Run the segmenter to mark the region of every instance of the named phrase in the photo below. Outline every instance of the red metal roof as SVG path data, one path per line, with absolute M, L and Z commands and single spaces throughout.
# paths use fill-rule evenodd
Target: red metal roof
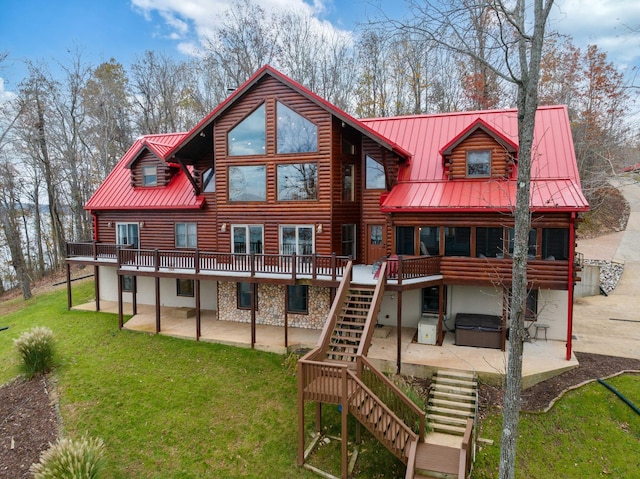
M 152 151 L 162 161 L 166 161 L 166 153 L 186 137 L 186 133 L 173 133 L 175 134 L 148 135 L 138 138 L 85 205 L 85 209 L 93 211 L 104 210 L 185 209 L 201 208 L 204 204 L 204 197 L 194 195 L 191 184 L 185 174 L 181 171 L 173 177 L 169 185 L 161 187 L 132 187 L 131 183 L 129 165 L 146 149 Z
M 494 110 L 430 115 L 398 117 L 363 120 L 365 124 L 414 154 L 411 161 L 400 165 L 398 183 L 384 200 L 381 209 L 386 212 L 415 211 L 438 211 L 491 209 L 509 212 L 515 205 L 515 171 L 509 179 L 471 180 L 449 180 L 445 173 L 441 151 L 453 143 L 475 123 L 480 121 L 513 145 L 518 145 L 517 110 Z M 582 193 L 567 111 L 565 106 L 540 107 L 537 113 L 534 134 L 534 151 L 531 174 L 531 210 L 586 211 L 589 205 Z

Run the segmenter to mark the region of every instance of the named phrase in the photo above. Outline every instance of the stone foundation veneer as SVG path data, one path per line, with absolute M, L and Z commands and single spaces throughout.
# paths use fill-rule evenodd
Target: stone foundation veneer
M 256 313 L 256 324 L 279 326 L 284 326 L 285 312 L 285 296 L 286 286 L 282 285 L 258 284 L 258 305 Z M 292 327 L 315 329 L 322 329 L 330 309 L 330 288 L 309 286 L 308 314 L 288 313 L 288 325 Z M 251 322 L 251 310 L 237 309 L 237 283 L 225 282 L 218 282 L 218 319 L 226 321 Z

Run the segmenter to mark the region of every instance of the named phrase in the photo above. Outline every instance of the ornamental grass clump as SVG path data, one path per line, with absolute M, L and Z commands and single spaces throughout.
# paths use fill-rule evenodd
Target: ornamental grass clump
M 53 333 L 49 328 L 43 327 L 36 327 L 28 331 L 23 333 L 13 342 L 20 355 L 22 360 L 21 368 L 26 377 L 31 378 L 38 374 L 43 374 L 51 371 L 54 365 L 54 337 Z
M 39 462 L 31 465 L 30 471 L 35 479 L 99 479 L 103 464 L 104 443 L 101 439 L 84 437 L 76 441 L 64 438 L 59 440 L 41 455 Z

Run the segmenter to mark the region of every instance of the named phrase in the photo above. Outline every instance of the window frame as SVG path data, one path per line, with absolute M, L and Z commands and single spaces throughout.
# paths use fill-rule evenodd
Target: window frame
M 130 293 L 134 292 L 135 288 L 135 276 L 133 275 L 122 275 L 121 278 L 121 287 L 123 292 L 130 292 Z
M 257 164 L 253 165 L 229 165 L 227 169 L 227 187 L 228 189 L 227 196 L 229 203 L 259 203 L 266 202 L 267 198 L 267 169 L 266 164 Z M 237 172 L 257 170 L 262 170 L 260 179 L 262 182 L 258 191 L 261 195 L 256 195 L 256 199 L 246 199 L 247 191 L 247 185 L 244 186 L 242 195 L 238 195 L 238 197 L 232 197 L 232 192 L 234 188 L 232 184 L 232 171 L 239 171 Z M 252 182 L 249 186 L 255 186 Z M 243 178 L 247 175 L 243 174 Z
M 570 237 L 568 228 L 542 228 L 541 253 L 541 259 L 546 260 L 562 260 L 566 261 L 569 260 L 569 241 Z M 562 232 L 561 241 L 561 247 L 562 251 L 558 254 L 559 251 L 556 244 L 557 238 L 551 238 L 549 237 L 555 232 Z M 552 239 L 553 239 L 554 244 L 549 244 Z
M 281 163 L 276 166 L 276 200 L 280 202 L 303 201 L 318 201 L 318 162 L 312 161 L 310 162 L 286 163 Z M 281 173 L 287 177 L 284 172 L 286 168 L 297 172 L 307 167 L 306 165 L 312 166 L 316 169 L 313 173 L 313 185 L 308 186 L 303 184 L 307 180 L 306 172 L 301 173 L 301 177 L 302 183 L 298 183 L 291 186 L 284 187 L 284 178 L 281 178 Z M 294 197 L 297 192 L 306 192 L 311 193 L 306 197 Z M 286 191 L 290 191 L 286 197 L 282 196 Z M 289 174 L 289 177 L 294 175 Z M 296 166 L 301 169 L 299 170 Z
M 286 285 L 286 313 L 297 314 L 309 314 L 309 286 L 302 284 L 296 284 L 292 285 Z M 292 308 L 292 297 L 296 297 L 299 295 L 295 294 L 299 290 L 304 291 L 304 294 L 302 296 L 304 299 L 304 308 L 299 309 L 295 308 Z
M 289 255 L 293 253 L 285 252 L 285 244 L 283 241 L 284 237 L 283 234 L 285 229 L 289 228 L 293 228 L 295 232 L 295 251 L 296 255 L 300 255 L 313 254 L 315 251 L 315 229 L 313 224 L 303 224 L 299 225 L 291 224 L 284 224 L 279 226 L 279 248 L 280 254 Z M 303 229 L 311 229 L 311 250 L 308 254 L 300 250 L 306 245 L 304 243 L 300 244 L 300 237 L 299 232 Z
M 342 202 L 355 202 L 355 164 L 344 164 L 342 170 Z
M 425 313 L 430 314 L 439 313 L 440 291 L 440 286 L 432 286 L 430 287 L 426 287 L 421 289 L 421 313 Z M 445 284 L 442 289 L 443 291 L 443 296 L 442 300 L 443 308 L 443 314 L 446 314 L 447 310 L 447 287 Z M 431 308 L 427 307 L 427 300 L 428 298 L 436 300 L 439 305 L 435 308 Z M 428 295 L 428 291 L 435 292 L 437 294 Z
M 260 224 L 231 224 L 231 252 L 234 254 L 263 254 L 264 250 L 264 225 Z M 244 252 L 236 252 L 236 239 L 235 230 L 239 230 L 244 229 L 245 240 L 244 243 Z M 252 251 L 252 228 L 254 233 L 255 233 L 258 228 L 260 229 L 260 242 L 258 243 L 260 247 L 260 251 Z
M 236 282 L 236 293 L 237 309 L 244 310 L 251 310 L 252 306 L 253 292 L 253 284 L 249 282 Z M 243 302 L 246 300 L 242 299 L 247 296 L 248 294 L 249 301 L 248 305 Z M 258 311 L 258 305 L 257 296 L 256 294 L 255 310 Z M 242 287 L 248 287 L 250 291 L 242 291 Z
M 265 155 L 266 153 L 267 136 L 266 111 L 266 104 L 264 101 L 239 121 L 231 128 L 228 130 L 226 138 L 227 142 L 227 156 L 232 157 L 255 156 Z M 259 151 L 245 152 L 233 152 L 233 145 L 232 141 L 236 141 L 231 136 L 234 132 L 252 117 L 262 111 L 262 129 L 263 137 L 258 137 L 258 141 L 262 142 L 259 146 Z M 256 140 L 252 136 L 250 144 Z M 250 129 L 248 133 L 252 133 Z M 240 148 L 239 144 L 236 148 Z
M 276 112 L 276 154 L 280 155 L 317 153 L 319 151 L 318 142 L 318 125 L 282 102 L 277 100 L 275 108 Z M 291 118 L 301 119 L 303 123 L 295 125 L 291 130 L 298 131 L 304 129 L 304 125 L 307 124 L 311 125 L 315 130 L 315 135 L 312 131 L 310 136 L 315 136 L 315 145 L 313 149 L 293 149 L 281 150 L 281 145 L 282 143 L 286 144 L 286 140 L 281 137 L 281 116 L 283 116 L 279 110 L 280 106 L 285 109 L 285 114 L 291 114 Z
M 341 238 L 342 256 L 352 256 L 353 261 L 357 259 L 356 252 L 357 254 L 357 228 L 356 224 L 343 224 L 341 230 Z M 345 232 L 351 230 L 351 239 L 346 238 Z M 350 252 L 346 251 L 350 250 Z
M 195 297 L 195 283 L 193 279 L 176 278 L 176 295 L 179 297 Z M 184 285 L 188 285 L 187 287 L 183 289 Z
M 205 170 L 202 175 L 202 193 L 215 193 L 216 190 L 215 185 L 215 170 L 213 167 Z
M 365 155 L 365 189 L 370 190 L 386 190 L 386 176 L 385 171 L 384 164 L 376 159 L 370 155 Z M 377 176 L 374 177 L 370 174 L 374 171 L 378 172 Z M 374 169 L 374 164 L 380 167 Z M 383 184 L 379 185 L 380 180 Z
M 504 258 L 504 227 L 475 227 L 476 240 L 475 251 L 475 257 L 480 258 Z
M 134 247 L 134 249 L 140 249 L 140 224 L 136 222 L 117 222 L 116 225 L 116 245 L 127 245 L 132 244 Z M 123 227 L 126 226 L 127 242 L 122 241 L 123 238 L 120 234 L 121 227 Z M 128 241 L 131 235 L 131 232 L 130 228 L 136 228 L 136 233 L 133 237 L 137 240 L 133 242 Z
M 153 187 L 158 186 L 158 169 L 157 165 L 144 165 L 141 167 L 142 179 L 142 187 Z M 152 171 L 152 173 L 149 172 Z
M 175 247 L 180 249 L 187 248 L 197 248 L 198 237 L 197 228 L 198 225 L 197 222 L 176 222 L 174 226 L 174 243 Z M 178 240 L 179 236 L 178 230 L 180 226 L 184 226 L 185 230 L 184 236 L 185 238 L 185 244 L 181 245 Z M 189 230 L 193 227 L 195 231 L 190 233 Z M 190 244 L 190 238 L 193 238 L 193 244 Z
M 471 249 L 472 243 L 471 239 L 472 233 L 472 227 L 468 226 L 444 226 L 444 256 L 467 257 L 471 257 Z M 451 254 L 451 244 L 448 240 L 448 238 L 458 238 L 455 231 L 457 229 L 464 230 L 468 230 L 468 239 L 466 243 L 460 243 L 456 242 L 453 244 L 461 244 L 465 245 L 466 249 L 461 252 L 467 254 Z M 450 230 L 454 230 L 454 234 L 452 235 L 448 234 Z
M 466 151 L 466 178 L 486 178 L 491 176 L 492 153 L 490 149 L 474 149 Z M 478 165 L 483 165 L 483 172 L 477 173 L 471 172 L 471 166 L 477 169 Z M 472 157 L 482 155 L 484 161 L 472 161 Z M 484 172 L 485 168 L 487 172 Z

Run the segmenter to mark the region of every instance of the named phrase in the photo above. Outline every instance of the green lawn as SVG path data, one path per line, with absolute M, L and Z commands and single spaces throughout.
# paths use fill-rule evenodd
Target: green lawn
M 18 359 L 12 340 L 35 326 L 48 326 L 56 335 L 60 364 L 51 377 L 56 379 L 65 435 L 78 438 L 86 433 L 106 441 L 106 478 L 219 478 L 244 477 L 267 478 L 318 477 L 297 465 L 296 379 L 282 356 L 252 350 L 117 330 L 117 316 L 103 313 L 67 311 L 64 290 L 32 299 L 20 311 L 0 317 L 0 326 L 10 326 L 0 334 L 0 385 L 18 375 Z M 640 417 L 608 390 L 596 383 L 568 394 L 547 414 L 521 416 L 517 478 L 635 477 L 640 469 Z M 361 478 L 404 478 L 404 466 L 366 433 L 355 475 Z M 485 446 L 478 452 L 473 479 L 495 478 L 498 466 L 501 418 L 496 412 L 483 423 L 480 436 L 494 440 L 493 446 Z M 311 463 L 339 475 L 339 445 L 335 441 L 319 450 Z M 640 377 L 628 375 L 608 381 L 640 406 Z M 331 434 L 339 435 L 339 415 L 335 407 L 324 406 L 325 417 Z M 94 292 L 91 282 L 74 286 L 74 303 L 86 302 Z M 306 425 L 313 428 L 313 409 L 308 410 Z
M 518 433 L 517 466 L 516 477 L 525 479 L 572 478 L 579 479 L 600 477 L 623 478 L 640 477 L 640 417 L 626 404 L 601 384 L 594 382 L 566 394 L 547 414 L 522 414 Z M 502 417 L 497 413 L 490 416 L 483 424 L 480 433 L 481 437 L 495 440 L 493 445 L 484 447 L 478 452 L 473 479 L 497 478 Z M 606 381 L 640 408 L 640 375 L 624 375 Z
M 10 326 L 0 333 L 0 362 L 7 367 L 0 368 L 0 385 L 18 375 L 18 358 L 12 343 L 21 333 L 35 326 L 46 326 L 54 331 L 61 363 L 55 372 L 65 435 L 79 437 L 85 433 L 105 440 L 107 478 L 157 478 L 252 477 L 261 478 L 318 477 L 297 465 L 296 377 L 285 365 L 285 356 L 239 348 L 118 330 L 116 315 L 100 313 L 67 311 L 65 291 L 31 299 L 21 311 L 0 317 L 0 326 Z M 404 477 L 404 467 L 393 456 L 370 439 L 363 448 L 360 477 Z M 79 304 L 89 298 L 93 291 L 92 284 L 74 285 L 74 303 Z M 319 458 L 316 464 L 339 473 L 339 455 Z M 339 421 L 339 416 L 326 406 L 327 418 Z M 313 411 L 309 410 L 307 425 L 313 427 Z M 339 426 L 332 431 L 339 436 Z

